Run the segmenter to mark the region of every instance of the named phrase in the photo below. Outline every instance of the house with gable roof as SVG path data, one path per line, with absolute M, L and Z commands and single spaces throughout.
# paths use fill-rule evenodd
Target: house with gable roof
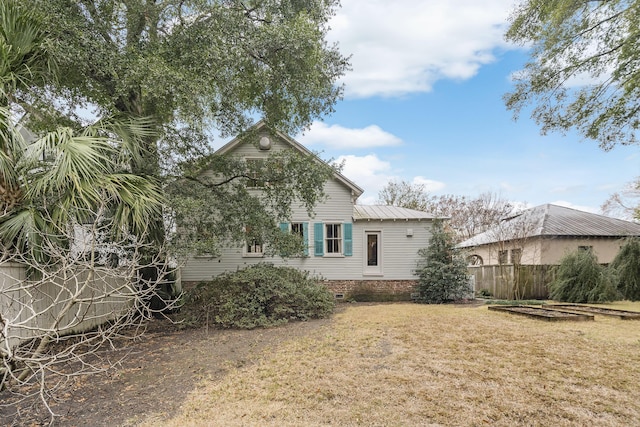
M 283 231 L 298 233 L 302 236 L 305 246 L 304 256 L 288 258 L 267 255 L 261 245 L 253 241 L 244 244 L 225 248 L 215 255 L 191 256 L 181 270 L 181 279 L 184 283 L 210 280 L 217 275 L 262 262 L 295 267 L 322 278 L 338 298 L 351 296 L 359 293 L 380 293 L 408 299 L 416 284 L 417 277 L 414 272 L 419 258 L 418 251 L 428 246 L 435 216 L 425 212 L 390 206 L 372 206 L 358 205 L 357 200 L 364 190 L 339 172 L 325 183 L 326 199 L 315 206 L 312 218 L 302 206 L 294 206 L 291 222 L 278 224 Z M 307 155 L 312 153 L 288 135 L 269 129 L 262 121 L 252 128 L 252 141 L 245 138 L 235 138 L 217 151 L 218 155 L 238 156 L 246 160 L 258 160 L 281 150 L 296 150 Z
M 511 290 L 517 285 L 518 275 L 520 280 L 529 280 L 525 276 L 531 273 L 532 277 L 525 287 L 531 287 L 520 297 L 527 298 L 546 298 L 548 294 L 547 286 L 553 278 L 550 267 L 559 264 L 564 255 L 575 250 L 591 250 L 601 264 L 609 264 L 615 257 L 627 238 L 640 236 L 640 224 L 551 204 L 545 204 L 527 210 L 505 219 L 498 225 L 459 244 L 458 247 L 466 251 L 470 266 L 470 271 L 474 274 L 476 291 L 489 288 L 496 297 L 509 298 L 515 296 Z

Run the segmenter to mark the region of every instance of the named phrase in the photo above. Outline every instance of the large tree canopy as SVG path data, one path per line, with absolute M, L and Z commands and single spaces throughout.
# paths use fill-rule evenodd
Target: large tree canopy
M 515 76 L 515 90 L 505 96 L 506 104 L 517 115 L 526 107 L 533 105 L 532 116 L 542 128 L 543 132 L 557 130 L 564 132 L 575 129 L 585 138 L 596 140 L 603 149 L 611 149 L 615 144 L 636 144 L 640 122 L 640 0 L 602 0 L 586 1 L 564 0 L 524 0 L 515 8 L 506 37 L 510 41 L 529 47 L 531 58 L 524 70 Z
M 0 245 L 5 255 L 13 251 L 38 253 L 45 239 L 59 240 L 71 224 L 95 219 L 99 212 L 107 211 L 115 233 L 125 230 L 142 235 L 147 226 L 147 217 L 160 214 L 163 199 L 155 182 L 129 173 L 123 164 L 132 165 L 141 160 L 137 143 L 149 133 L 141 120 L 115 123 L 105 119 L 79 131 L 66 127 L 58 127 L 31 141 L 25 140 L 20 126 L 16 125 L 10 109 L 21 96 L 27 96 L 33 87 L 47 81 L 55 81 L 56 75 L 53 59 L 48 48 L 51 41 L 41 22 L 34 13 L 11 0 L 0 4 L 0 137 Z M 67 250 L 69 245 L 59 241 Z
M 107 1 L 24 0 L 37 10 L 47 10 L 46 16 L 56 40 L 53 50 L 63 74 L 59 85 L 41 94 L 67 98 L 75 108 L 81 101 L 98 106 L 98 113 L 123 113 L 139 117 L 153 117 L 163 129 L 162 142 L 183 154 L 204 148 L 206 131 L 212 125 L 228 136 L 246 128 L 256 115 L 262 116 L 268 124 L 290 133 L 305 127 L 315 118 L 328 113 L 341 94 L 341 88 L 335 84 L 348 65 L 335 46 L 329 46 L 325 40 L 328 19 L 332 16 L 337 0 L 168 0 L 164 1 L 142 0 Z M 157 163 L 151 161 L 143 172 L 156 174 Z M 153 151 L 155 141 L 151 141 L 149 149 Z
M 347 59 L 325 41 L 328 22 L 338 4 L 338 0 L 129 0 L 115 1 L 93 0 L 24 0 L 23 4 L 35 10 L 47 10 L 45 18 L 53 38 L 51 50 L 62 73 L 58 81 L 48 82 L 40 91 L 27 93 L 23 100 L 24 108 L 40 111 L 33 117 L 44 123 L 41 111 L 51 105 L 66 106 L 65 117 L 73 117 L 79 106 L 95 109 L 96 116 L 108 115 L 151 118 L 156 125 L 156 132 L 144 140 L 142 147 L 144 161 L 131 164 L 131 172 L 140 176 L 166 177 L 171 188 L 179 187 L 181 176 L 197 174 L 198 159 L 211 153 L 208 135 L 215 128 L 225 136 L 243 132 L 258 115 L 272 128 L 289 133 L 305 128 L 314 119 L 330 112 L 343 89 L 335 83 L 348 67 Z M 219 213 L 246 209 L 257 200 L 249 200 L 237 185 L 243 181 L 233 178 L 230 192 L 218 187 L 200 188 L 200 193 Z M 291 194 L 311 195 L 310 200 L 322 195 L 322 183 L 289 179 L 281 181 L 281 188 L 302 182 L 310 184 Z M 154 241 L 164 241 L 163 218 L 148 218 Z M 174 211 L 190 207 L 191 195 L 179 192 L 170 200 Z M 298 160 L 290 163 L 289 175 L 304 174 L 307 169 L 315 169 L 317 165 Z M 220 160 L 213 163 L 223 177 L 237 164 Z M 216 234 L 220 240 L 229 228 L 216 225 L 216 229 L 204 234 Z M 262 203 L 259 211 L 266 212 Z

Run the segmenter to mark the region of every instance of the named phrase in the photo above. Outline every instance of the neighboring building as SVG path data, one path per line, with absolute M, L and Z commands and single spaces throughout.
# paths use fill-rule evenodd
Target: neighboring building
M 618 252 L 626 237 L 640 236 L 640 224 L 550 204 L 545 204 L 525 211 L 502 221 L 498 226 L 462 242 L 457 246 L 467 250 L 469 259 L 475 265 L 521 264 L 526 265 L 552 265 L 559 264 L 561 258 L 568 252 L 580 249 L 591 249 L 596 255 L 600 263 L 607 264 L 611 262 Z
M 558 265 L 565 254 L 577 250 L 592 250 L 601 264 L 608 264 L 614 259 L 626 238 L 640 236 L 640 224 L 550 204 L 545 204 L 525 211 L 504 220 L 497 226 L 460 243 L 458 246 L 466 251 L 471 273 L 475 276 L 475 291 L 488 290 L 495 296 L 502 298 L 546 298 L 548 291 L 547 285 L 553 278 L 553 270 L 551 266 Z
M 418 279 L 414 273 L 418 259 L 418 250 L 429 245 L 434 216 L 424 212 L 389 206 L 365 206 L 355 204 L 363 190 L 339 172 L 325 184 L 326 199 L 314 208 L 315 217 L 311 218 L 303 207 L 295 207 L 291 222 L 279 224 L 282 230 L 301 234 L 306 245 L 305 256 L 284 258 L 265 255 L 262 245 L 249 243 L 223 249 L 219 255 L 190 257 L 181 271 L 182 282 L 192 282 L 208 280 L 220 274 L 261 262 L 291 266 L 305 270 L 326 280 L 326 284 L 339 298 L 361 293 L 379 293 L 409 296 Z M 218 155 L 239 156 L 245 159 L 260 159 L 280 150 L 297 150 L 305 154 L 312 154 L 307 149 L 291 138 L 279 132 L 272 132 L 260 121 L 254 129 L 258 145 L 236 138 L 217 151 Z

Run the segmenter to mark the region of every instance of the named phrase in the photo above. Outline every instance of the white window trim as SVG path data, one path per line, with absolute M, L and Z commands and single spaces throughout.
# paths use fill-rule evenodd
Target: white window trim
M 244 157 L 244 161 L 248 166 L 249 162 L 251 162 L 262 161 L 263 163 L 266 159 L 265 157 L 261 157 L 247 156 L 248 157 Z M 262 185 L 258 185 L 254 186 L 250 185 L 248 181 L 247 184 L 246 188 L 249 190 L 261 190 L 268 183 L 264 182 L 263 181 Z M 260 181 L 257 179 L 255 179 L 255 181 Z M 253 178 L 248 178 L 251 179 Z
M 242 246 L 242 257 L 245 258 L 262 258 L 264 257 L 265 247 L 264 243 L 260 243 L 261 251 L 259 252 L 249 252 L 247 248 L 248 248 L 248 241 L 245 239 Z M 246 232 L 246 229 L 243 230 Z
M 344 251 L 344 220 L 338 220 L 334 221 L 330 220 L 325 220 L 327 221 L 323 221 L 323 237 L 324 253 L 323 257 L 330 258 L 345 258 Z M 335 252 L 329 253 L 328 248 L 328 235 L 326 227 L 328 225 L 340 225 L 340 252 Z

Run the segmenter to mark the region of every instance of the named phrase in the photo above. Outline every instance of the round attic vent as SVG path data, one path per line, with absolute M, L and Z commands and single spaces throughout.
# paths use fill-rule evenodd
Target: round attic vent
M 271 141 L 268 136 L 264 136 L 260 139 L 259 144 L 259 148 L 262 150 L 268 150 L 270 149 L 272 144 Z

